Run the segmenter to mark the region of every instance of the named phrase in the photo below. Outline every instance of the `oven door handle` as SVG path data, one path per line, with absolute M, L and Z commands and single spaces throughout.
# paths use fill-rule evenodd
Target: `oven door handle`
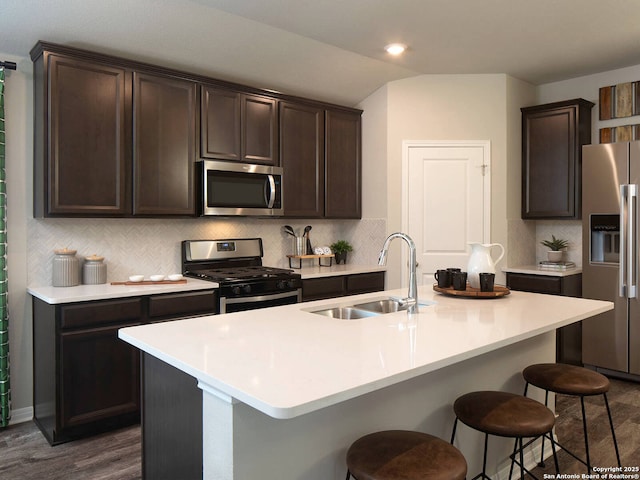
M 232 298 L 222 297 L 221 300 L 226 304 L 251 303 L 259 302 L 263 301 L 274 300 L 297 296 L 299 295 L 298 290 L 294 290 L 292 291 L 275 294 L 259 295 L 260 296 L 246 297 Z

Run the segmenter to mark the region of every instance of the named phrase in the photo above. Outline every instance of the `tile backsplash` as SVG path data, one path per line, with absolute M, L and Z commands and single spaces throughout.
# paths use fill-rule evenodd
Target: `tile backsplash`
M 233 218 L 219 218 L 184 219 L 29 219 L 28 224 L 28 286 L 44 286 L 52 284 L 52 260 L 55 250 L 64 248 L 75 249 L 81 258 L 94 254 L 104 256 L 108 269 L 107 281 L 123 281 L 133 274 L 167 274 L 181 272 L 180 241 L 188 239 L 216 239 L 262 237 L 264 249 L 263 264 L 275 267 L 289 267 L 286 255 L 292 252 L 292 237 L 283 232 L 282 225 L 289 224 L 300 234 L 306 225 L 311 225 L 310 238 L 314 246 L 327 245 L 344 238 L 353 244 L 354 250 L 349 257 L 349 264 L 375 264 L 381 247 L 386 237 L 386 219 L 340 220 L 312 220 Z
M 564 256 L 564 261 L 572 261 L 578 266 L 582 266 L 582 222 L 578 220 L 576 221 L 559 220 L 555 221 L 536 221 L 536 261 L 538 262 L 547 259 L 547 247 L 543 246 L 540 242 L 551 239 L 553 234 L 557 238 L 568 240 L 569 244 Z

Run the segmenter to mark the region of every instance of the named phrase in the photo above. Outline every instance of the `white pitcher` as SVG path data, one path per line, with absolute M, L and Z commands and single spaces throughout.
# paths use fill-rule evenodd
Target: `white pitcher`
M 472 288 L 480 288 L 479 277 L 479 273 L 496 273 L 495 266 L 503 257 L 505 252 L 503 246 L 498 243 L 489 244 L 469 243 L 471 247 L 471 254 L 469 258 L 467 269 L 469 283 Z M 491 247 L 495 246 L 500 247 L 501 253 L 497 260 L 494 261 L 491 255 Z

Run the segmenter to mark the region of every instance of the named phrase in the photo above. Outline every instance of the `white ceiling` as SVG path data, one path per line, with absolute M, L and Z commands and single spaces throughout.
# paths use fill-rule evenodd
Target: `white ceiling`
M 28 52 L 39 39 L 128 57 L 256 86 L 353 106 L 389 81 L 421 74 L 454 74 L 505 73 L 536 85 L 632 65 L 640 65 L 640 1 L 633 0 L 92 0 L 0 0 L 0 53 L 28 58 Z M 402 58 L 390 58 L 381 47 L 392 42 L 405 42 L 410 48 Z M 30 69 L 30 61 L 26 58 L 19 65 L 19 69 Z

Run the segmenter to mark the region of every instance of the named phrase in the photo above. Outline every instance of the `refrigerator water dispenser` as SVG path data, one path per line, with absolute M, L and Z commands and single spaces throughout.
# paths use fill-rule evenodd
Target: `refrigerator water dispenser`
M 590 257 L 590 263 L 609 263 L 618 264 L 620 256 L 620 216 L 616 214 L 591 214 L 590 219 L 591 242 Z

